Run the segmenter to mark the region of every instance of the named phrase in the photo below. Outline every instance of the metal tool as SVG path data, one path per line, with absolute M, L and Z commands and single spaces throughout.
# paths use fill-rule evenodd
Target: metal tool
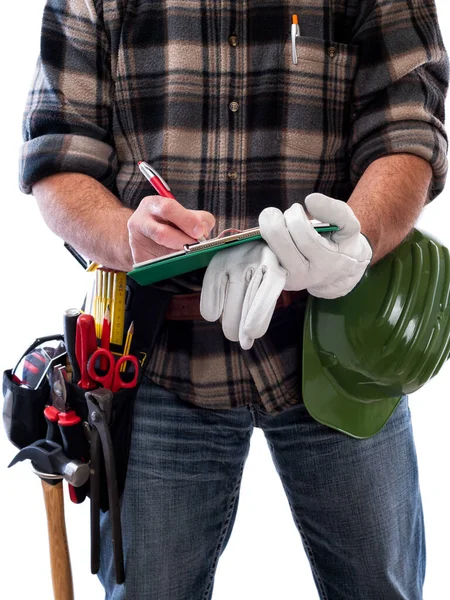
M 51 390 L 52 405 L 48 406 L 44 409 L 44 413 L 47 423 L 47 432 L 46 439 L 61 444 L 66 455 L 71 459 L 77 459 L 87 463 L 89 454 L 89 445 L 85 433 L 81 418 L 72 410 L 68 410 L 67 403 L 67 396 L 65 368 L 60 366 L 53 368 L 49 375 Z M 88 485 L 77 490 L 69 484 L 69 495 L 72 502 L 79 504 L 85 500 L 88 490 Z
M 8 466 L 10 467 L 23 460 L 30 459 L 35 473 L 44 479 L 53 481 L 64 479 L 70 484 L 75 487 L 81 486 L 89 480 L 90 470 L 89 465 L 79 460 L 72 460 L 64 453 L 60 444 L 49 440 L 39 440 L 22 449 L 14 458 Z
M 112 411 L 113 393 L 108 389 L 99 389 L 91 392 L 86 392 L 86 400 L 89 412 L 89 423 L 91 427 L 91 473 L 90 486 L 91 508 L 91 571 L 94 575 L 99 570 L 100 550 L 100 477 L 103 455 L 112 531 L 112 538 L 117 584 L 124 583 L 124 567 L 118 486 L 112 442 L 109 429 L 109 424 L 112 417 Z
M 64 314 L 63 324 L 64 330 L 64 338 L 68 356 L 69 358 L 72 369 L 72 382 L 78 382 L 81 376 L 80 369 L 77 361 L 75 349 L 76 331 L 78 317 L 81 315 L 81 311 L 76 308 L 67 309 Z

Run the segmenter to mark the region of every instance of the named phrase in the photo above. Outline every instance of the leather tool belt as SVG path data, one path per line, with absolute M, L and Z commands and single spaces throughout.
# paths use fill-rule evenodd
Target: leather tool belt
M 178 294 L 173 296 L 165 315 L 165 320 L 178 320 L 182 321 L 187 320 L 203 320 L 200 311 L 200 293 L 193 293 L 191 294 Z M 307 290 L 302 290 L 298 291 L 283 291 L 277 301 L 275 309 L 285 308 L 298 301 L 308 296 Z

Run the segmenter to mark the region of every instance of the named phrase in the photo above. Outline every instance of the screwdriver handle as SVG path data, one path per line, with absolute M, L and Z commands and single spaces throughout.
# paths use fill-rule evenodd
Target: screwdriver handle
M 72 382 L 78 382 L 81 376 L 79 367 L 76 356 L 76 333 L 77 321 L 81 311 L 75 308 L 65 310 L 63 323 L 64 331 L 64 339 L 67 352 L 72 368 Z

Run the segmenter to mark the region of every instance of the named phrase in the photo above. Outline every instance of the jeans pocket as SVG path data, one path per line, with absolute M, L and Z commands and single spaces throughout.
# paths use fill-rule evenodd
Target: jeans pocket
M 290 35 L 280 52 L 278 95 L 278 117 L 280 125 L 278 137 L 283 146 L 300 151 L 298 156 L 330 157 L 346 147 L 350 128 L 350 110 L 352 89 L 357 65 L 357 47 L 335 42 L 330 42 L 315 38 L 299 37 L 296 44 L 298 59 L 297 65 L 293 63 L 291 38 Z

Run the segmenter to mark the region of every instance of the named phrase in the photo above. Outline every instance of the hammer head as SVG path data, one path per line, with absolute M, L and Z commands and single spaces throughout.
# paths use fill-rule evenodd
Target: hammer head
M 80 461 L 69 459 L 63 452 L 61 445 L 49 440 L 41 439 L 22 449 L 15 457 L 8 466 L 8 468 L 26 459 L 30 459 L 35 470 L 41 478 L 46 479 L 46 474 L 49 481 L 54 480 L 55 475 L 65 479 L 69 483 L 75 487 L 83 485 L 88 479 L 90 475 L 90 469 L 89 465 Z

